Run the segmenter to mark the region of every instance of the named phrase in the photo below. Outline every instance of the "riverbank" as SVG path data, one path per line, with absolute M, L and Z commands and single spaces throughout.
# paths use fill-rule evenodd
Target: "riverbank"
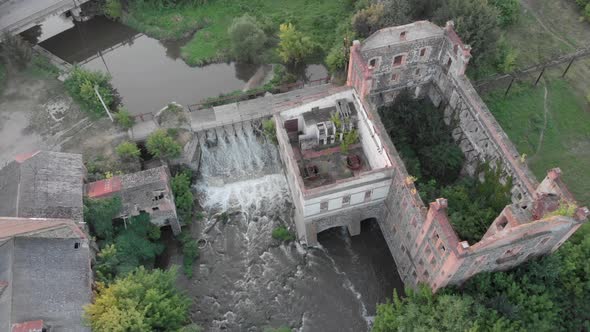
M 287 0 L 267 1 L 227 0 L 215 0 L 202 5 L 185 4 L 172 7 L 162 7 L 153 3 L 143 2 L 131 2 L 127 13 L 123 14 L 122 22 L 152 37 L 163 40 L 178 39 L 192 35 L 196 31 L 191 40 L 181 48 L 181 57 L 190 65 L 202 65 L 213 62 L 228 60 L 229 38 L 227 31 L 234 18 L 247 14 L 255 16 L 262 25 L 265 32 L 274 34 L 278 32 L 279 24 L 287 22 L 292 23 L 301 31 L 312 39 L 319 47 L 319 51 L 323 56 L 333 44 L 338 36 L 336 27 L 345 20 L 349 20 L 354 7 L 351 0 L 291 1 Z

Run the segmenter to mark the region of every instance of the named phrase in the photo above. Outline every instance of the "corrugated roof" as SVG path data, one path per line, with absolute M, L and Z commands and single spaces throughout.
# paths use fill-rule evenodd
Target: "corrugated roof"
M 86 238 L 85 234 L 83 233 L 73 221 L 62 219 L 28 218 L 4 217 L 0 217 L 0 240 L 18 236 L 44 237 L 61 238 Z

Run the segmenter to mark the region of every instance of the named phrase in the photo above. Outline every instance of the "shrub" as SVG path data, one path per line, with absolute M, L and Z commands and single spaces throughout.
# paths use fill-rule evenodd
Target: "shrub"
M 279 143 L 278 142 L 276 134 L 276 125 L 274 119 L 263 120 L 263 132 L 264 134 L 267 138 L 268 139 L 275 144 Z
M 146 144 L 146 148 L 150 154 L 157 158 L 172 159 L 180 157 L 182 150 L 181 145 L 168 135 L 167 131 L 163 129 L 159 129 L 154 132 L 148 136 Z
M 20 71 L 26 68 L 32 60 L 32 49 L 30 44 L 18 35 L 12 35 L 8 33 L 3 33 L 0 48 L 0 55 L 5 65 L 10 69 Z
M 141 154 L 140 150 L 135 143 L 127 141 L 120 143 L 116 148 L 116 152 L 119 157 L 125 160 L 135 160 L 139 158 Z
M 190 234 L 183 232 L 179 238 L 181 242 L 182 246 L 183 262 L 183 271 L 188 278 L 192 278 L 193 272 L 192 268 L 194 262 L 199 256 L 199 250 L 197 241 L 190 236 Z
M 192 212 L 194 205 L 194 198 L 190 189 L 191 183 L 191 175 L 187 170 L 176 175 L 172 179 L 171 184 L 172 190 L 174 195 L 175 203 L 178 213 L 181 218 L 185 223 L 191 223 Z
M 265 48 L 266 36 L 264 32 L 260 27 L 255 18 L 247 14 L 246 14 L 238 18 L 235 18 L 228 30 L 231 44 L 231 53 L 236 60 L 248 62 L 260 62 L 260 55 L 264 52 Z
M 295 236 L 284 226 L 279 226 L 272 230 L 272 237 L 275 239 L 283 241 L 291 241 L 295 240 Z
M 107 0 L 105 1 L 104 10 L 104 14 L 109 18 L 115 20 L 117 20 L 121 18 L 123 12 L 122 7 L 121 1 L 119 0 Z
M 131 128 L 134 124 L 134 119 L 128 111 L 123 107 L 119 107 L 117 112 L 114 115 L 114 119 L 116 123 L 120 126 L 125 129 Z
M 78 102 L 84 111 L 95 117 L 104 117 L 106 113 L 102 104 L 95 91 L 96 86 L 106 106 L 109 107 L 115 99 L 114 90 L 110 83 L 110 76 L 101 72 L 86 70 L 76 66 L 71 72 L 69 76 L 64 83 L 67 90 L 74 100 Z
M 340 145 L 341 151 L 341 152 L 345 154 L 348 153 L 350 145 L 354 144 L 358 141 L 359 137 L 357 132 L 356 130 L 352 130 L 346 133 L 345 133 L 342 141 Z

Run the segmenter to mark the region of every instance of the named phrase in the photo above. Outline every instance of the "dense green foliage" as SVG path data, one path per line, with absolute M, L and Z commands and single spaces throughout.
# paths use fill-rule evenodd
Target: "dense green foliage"
M 141 213 L 140 215 L 130 218 L 126 227 L 122 226 L 118 227 L 116 236 L 114 242 L 117 252 L 118 263 L 117 270 L 117 274 L 125 274 L 140 266 L 153 267 L 156 256 L 162 253 L 164 249 L 164 245 L 158 241 L 160 238 L 160 228 L 150 222 L 149 214 L 145 213 Z
M 464 43 L 469 44 L 472 48 L 472 63 L 477 65 L 486 60 L 493 59 L 496 43 L 499 36 L 499 26 L 498 11 L 495 7 L 489 6 L 487 0 L 445 0 L 443 5 L 437 10 L 434 17 L 434 21 L 439 24 L 445 24 L 446 21 L 453 20 L 455 24 L 455 29 Z
M 112 241 L 115 235 L 112 219 L 117 216 L 122 207 L 121 199 L 117 195 L 111 198 L 97 199 L 84 198 L 84 221 L 89 224 L 91 232 L 93 235 L 108 242 Z
M 506 272 L 481 273 L 472 278 L 460 289 L 444 289 L 433 297 L 425 287 L 415 293 L 408 290 L 408 297 L 400 301 L 394 294 L 394 302 L 379 306 L 373 331 L 452 331 L 586 331 L 590 325 L 590 266 L 587 262 L 590 258 L 590 228 L 582 228 L 554 254 L 531 261 Z
M 342 42 L 337 26 L 343 22 L 350 23 L 349 18 L 353 0 L 327 0 L 305 1 L 278 0 L 268 1 L 233 0 L 198 1 L 182 1 L 172 5 L 163 5 L 157 0 L 131 0 L 128 14 L 124 16 L 124 22 L 141 31 L 158 38 L 178 38 L 187 36 L 196 31 L 190 41 L 182 48 L 181 55 L 186 62 L 192 65 L 199 65 L 231 58 L 228 30 L 234 19 L 245 14 L 255 17 L 268 37 L 273 40 L 269 45 L 269 50 L 275 49 L 274 37 L 278 32 L 280 23 L 292 23 L 316 45 L 320 45 L 317 51 L 324 53 L 328 51 L 337 38 Z
M 520 7 L 520 2 L 517 0 L 491 0 L 488 2 L 498 10 L 498 14 L 499 24 L 502 26 L 506 26 L 515 23 L 518 19 Z
M 423 201 L 427 204 L 440 197 L 448 199 L 448 213 L 451 223 L 461 239 L 473 243 L 479 241 L 493 221 L 505 206 L 510 203 L 512 183 L 509 178 L 503 185 L 501 168 L 483 164 L 477 172 L 482 175 L 484 180 L 480 181 L 473 177 L 458 178 L 465 159 L 462 151 L 456 144 L 452 136 L 452 131 L 455 125 L 453 118 L 448 126 L 445 122 L 443 111 L 435 108 L 427 99 L 414 99 L 407 93 L 402 93 L 393 105 L 379 109 L 381 118 L 409 173 L 417 178 L 416 185 Z
M 175 204 L 179 215 L 182 221 L 188 224 L 190 224 L 192 220 L 192 216 L 194 204 L 194 199 L 193 195 L 191 191 L 191 179 L 192 175 L 189 169 L 177 174 L 172 178 L 171 185 L 174 196 Z
M 265 50 L 265 44 L 267 39 L 265 33 L 259 25 L 255 18 L 247 14 L 233 20 L 232 25 L 229 27 L 228 32 L 231 43 L 231 53 L 233 58 L 239 61 L 254 63 L 263 60 L 261 57 Z
M 427 99 L 415 99 L 407 93 L 402 93 L 395 102 L 390 106 L 379 109 L 379 113 L 386 129 L 404 161 L 410 175 L 415 176 L 424 183 L 434 179 L 441 184 L 449 184 L 456 180 L 463 165 L 464 157 L 462 152 L 452 138 L 452 126 L 445 124 L 443 111 L 436 109 Z
M 287 64 L 296 64 L 304 61 L 306 57 L 312 54 L 316 46 L 309 37 L 296 29 L 295 26 L 290 23 L 280 25 L 278 53 L 283 62 Z
M 448 199 L 448 215 L 455 231 L 462 240 L 466 240 L 471 244 L 478 242 L 488 229 L 491 223 L 505 206 L 511 203 L 511 196 L 512 182 L 510 178 L 502 185 L 503 174 L 500 167 L 491 168 L 487 164 L 482 166 L 479 173 L 483 175 L 483 182 L 470 176 L 460 179 L 454 183 L 446 186 L 438 186 L 434 179 L 424 184 L 419 183 L 418 186 L 421 197 L 424 202 L 431 202 L 440 196 Z
M 590 20 L 590 0 L 575 0 L 575 1 L 580 7 L 582 11 L 583 16 L 586 20 Z
M 111 78 L 109 75 L 98 71 L 92 71 L 84 69 L 80 67 L 76 67 L 71 71 L 69 76 L 64 83 L 67 90 L 74 100 L 78 102 L 84 111 L 88 112 L 92 116 L 98 118 L 108 115 L 95 91 L 96 87 L 106 106 L 112 108 L 115 98 L 114 90 L 110 82 Z
M 136 160 L 140 157 L 141 153 L 140 149 L 138 147 L 134 142 L 126 141 L 121 143 L 117 146 L 115 150 L 117 154 L 121 159 L 126 160 Z
M 18 35 L 12 35 L 8 33 L 4 33 L 0 40 L 0 57 L 1 61 L 9 70 L 20 71 L 25 69 L 31 61 L 33 52 L 30 44 Z
M 162 129 L 158 129 L 148 136 L 146 144 L 146 148 L 150 154 L 157 158 L 168 159 L 172 159 L 180 157 L 182 150 L 181 145 L 177 142 L 168 134 L 166 130 Z
M 477 302 L 470 295 L 452 294 L 441 294 L 433 295 L 430 289 L 423 284 L 416 291 L 408 289 L 406 298 L 401 299 L 394 290 L 393 302 L 377 305 L 377 314 L 372 331 L 377 332 L 416 331 L 446 331 L 450 332 L 467 331 L 505 331 L 512 330 L 511 323 L 491 310 L 487 310 L 483 305 Z
M 195 260 L 199 257 L 199 252 L 198 243 L 190 234 L 186 232 L 182 232 L 179 237 L 180 242 L 182 247 L 183 261 L 183 271 L 187 277 L 192 278 L 193 272 L 193 264 Z
M 178 331 L 187 321 L 190 301 L 186 296 L 179 292 L 175 285 L 175 281 L 177 277 L 177 269 L 163 271 L 158 269 L 149 271 L 141 267 L 136 269 L 125 277 L 118 279 L 109 285 L 98 284 L 98 291 L 93 303 L 84 308 L 84 317 L 89 326 L 96 331 Z
M 274 228 L 272 232 L 272 237 L 275 239 L 282 241 L 291 241 L 295 240 L 295 236 L 284 226 L 279 226 L 275 228 Z
M 122 207 L 121 199 L 116 196 L 111 198 L 97 199 L 84 199 L 84 219 L 90 226 L 91 234 L 96 238 L 97 242 L 102 249 L 97 258 L 97 277 L 104 282 L 108 282 L 117 275 L 124 274 L 141 265 L 149 267 L 153 265 L 155 257 L 163 251 L 164 247 L 159 241 L 160 235 L 160 229 L 151 223 L 149 215 L 145 213 L 130 218 L 124 222 L 114 222 L 113 220 L 119 213 Z

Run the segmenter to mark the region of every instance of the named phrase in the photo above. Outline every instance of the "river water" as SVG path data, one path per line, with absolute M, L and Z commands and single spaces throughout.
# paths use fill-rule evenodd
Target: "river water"
M 123 98 L 123 102 L 131 113 L 138 114 L 157 111 L 172 101 L 185 105 L 195 104 L 205 98 L 246 88 L 253 88 L 264 83 L 264 79 L 271 78 L 271 66 L 264 66 L 248 64 L 226 63 L 213 64 L 201 67 L 190 67 L 180 57 L 180 49 L 188 40 L 160 41 L 142 34 L 122 24 L 111 21 L 103 17 L 95 17 L 85 22 L 73 24 L 64 17 L 60 19 L 54 18 L 40 27 L 41 38 L 58 27 L 66 30 L 38 44 L 69 63 L 78 63 L 87 68 L 111 73 L 113 84 Z M 327 71 L 323 65 L 310 65 L 304 72 L 302 79 L 312 80 L 327 77 Z M 246 84 L 259 71 L 256 82 Z
M 214 145 L 202 144 L 201 176 L 196 185 L 199 201 L 209 217 L 199 228 L 198 236 L 207 241 L 195 268 L 195 276 L 190 280 L 185 280 L 184 287 L 195 301 L 191 317 L 208 331 L 261 331 L 266 327 L 287 326 L 298 331 L 367 331 L 374 316 L 376 304 L 391 296 L 394 288 L 401 292 L 402 285 L 393 261 L 378 225 L 373 221 L 363 222 L 361 235 L 351 238 L 345 228 L 333 228 L 317 235 L 321 246 L 317 248 L 305 248 L 296 242 L 285 244 L 273 239 L 271 235 L 273 229 L 281 224 L 293 228 L 291 199 L 276 148 L 261 137 L 249 126 L 231 133 Z M 226 221 L 221 215 L 222 211 L 229 215 Z

